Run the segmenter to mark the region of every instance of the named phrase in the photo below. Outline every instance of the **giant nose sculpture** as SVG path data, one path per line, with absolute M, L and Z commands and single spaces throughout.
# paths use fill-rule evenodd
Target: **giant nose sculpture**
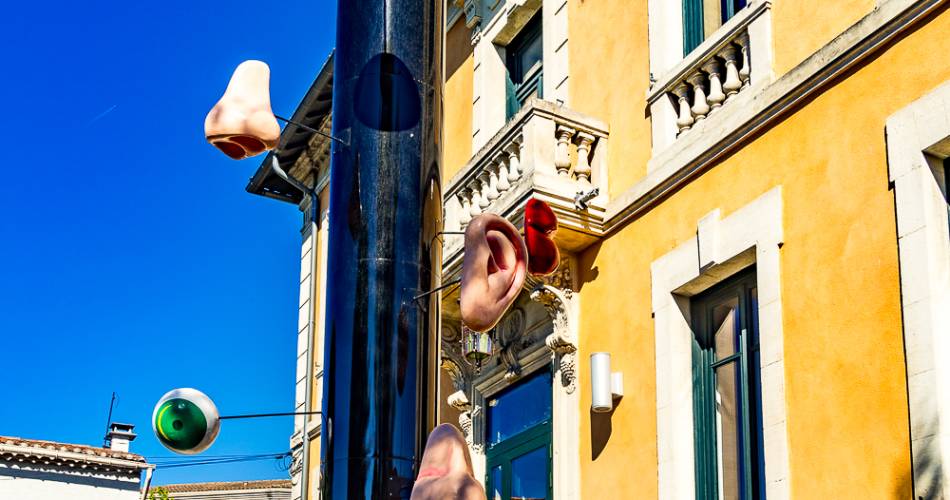
M 205 136 L 210 143 L 233 159 L 241 159 L 256 155 L 276 147 L 280 133 L 280 128 L 271 108 L 269 89 L 270 70 L 264 62 L 251 60 L 241 63 L 235 70 L 224 94 L 207 116 L 205 122 Z

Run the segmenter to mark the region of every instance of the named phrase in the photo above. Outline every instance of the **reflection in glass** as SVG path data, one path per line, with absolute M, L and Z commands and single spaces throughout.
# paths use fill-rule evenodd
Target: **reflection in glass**
M 534 450 L 512 460 L 511 465 L 511 500 L 542 500 L 546 498 L 547 492 L 548 474 L 547 465 L 548 451 L 546 446 Z
M 719 498 L 725 500 L 739 500 L 739 431 L 739 425 L 737 396 L 736 361 L 721 366 L 716 369 L 716 431 L 719 444 L 718 453 Z
M 737 352 L 738 336 L 735 319 L 738 306 L 738 298 L 733 298 L 719 305 L 715 306 L 712 311 L 713 320 L 712 324 L 715 332 L 714 337 L 716 359 L 720 360 L 729 356 Z
M 550 419 L 552 403 L 551 384 L 552 376 L 550 371 L 542 370 L 496 396 L 488 400 L 488 430 L 487 437 L 488 445 L 492 446 L 533 426 Z
M 500 465 L 492 468 L 491 473 L 491 496 L 490 494 L 492 500 L 502 500 L 502 494 L 501 490 L 502 486 L 502 469 Z

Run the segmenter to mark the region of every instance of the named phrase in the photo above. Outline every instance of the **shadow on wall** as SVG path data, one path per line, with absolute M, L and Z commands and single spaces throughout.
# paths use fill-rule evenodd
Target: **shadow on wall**
M 591 448 L 592 460 L 596 460 L 604 450 L 612 433 L 612 418 L 616 410 L 623 398 L 619 397 L 614 399 L 613 407 L 609 412 L 601 413 L 590 411 L 591 425 L 590 424 L 591 434 Z
M 909 472 L 905 471 L 898 474 L 900 476 L 895 487 L 894 498 L 913 498 L 917 500 L 942 500 L 946 497 L 942 496 L 943 486 L 943 472 L 939 457 L 927 455 L 918 458 L 913 465 L 913 470 Z M 925 435 L 936 435 L 936 422 L 931 422 Z M 917 484 L 915 489 L 914 476 L 917 476 Z

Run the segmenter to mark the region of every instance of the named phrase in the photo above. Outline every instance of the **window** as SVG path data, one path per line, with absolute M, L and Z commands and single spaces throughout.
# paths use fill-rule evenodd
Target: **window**
M 522 381 L 487 400 L 487 417 L 486 454 L 488 477 L 486 481 L 489 500 L 552 500 L 551 458 L 552 454 L 552 374 L 550 369 L 544 369 L 526 377 Z
M 693 354 L 694 431 L 696 466 L 696 497 L 706 499 L 737 500 L 765 499 L 764 462 L 762 435 L 761 385 L 755 271 L 753 267 L 692 299 Z
M 684 40 L 684 56 L 688 54 L 740 10 L 746 6 L 747 0 L 683 0 Z
M 542 97 L 542 62 L 543 56 L 541 18 L 541 13 L 539 10 L 506 47 L 506 68 L 508 78 L 506 84 L 506 113 L 508 120 L 532 97 Z

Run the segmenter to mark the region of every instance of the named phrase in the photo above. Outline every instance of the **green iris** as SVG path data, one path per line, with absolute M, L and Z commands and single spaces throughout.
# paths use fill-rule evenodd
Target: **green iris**
M 158 432 L 159 439 L 167 446 L 174 449 L 187 451 L 197 446 L 204 438 L 208 428 L 205 416 L 201 409 L 189 400 L 174 398 L 163 403 L 157 411 L 155 426 Z

